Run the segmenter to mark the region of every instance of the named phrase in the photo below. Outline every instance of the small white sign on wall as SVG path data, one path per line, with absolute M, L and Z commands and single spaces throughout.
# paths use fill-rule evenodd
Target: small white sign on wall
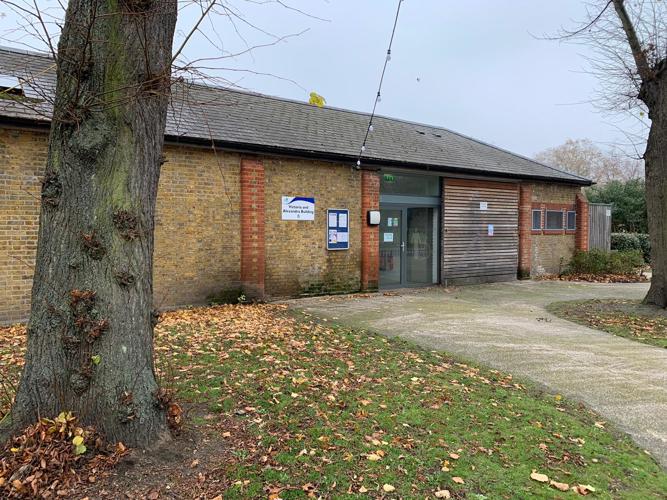
M 482 201 L 480 203 L 480 211 L 487 211 L 488 209 L 488 202 Z
M 487 232 L 488 236 L 494 236 L 494 226 L 493 224 L 489 224 L 487 228 Z
M 282 196 L 282 220 L 293 220 L 314 221 L 315 212 L 315 199 L 310 197 L 302 197 Z
M 611 209 L 606 209 L 606 216 L 609 217 L 612 215 Z

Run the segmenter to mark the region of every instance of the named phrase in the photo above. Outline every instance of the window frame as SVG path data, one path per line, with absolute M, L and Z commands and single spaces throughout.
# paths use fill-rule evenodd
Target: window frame
M 541 231 L 542 229 L 543 218 L 542 215 L 542 209 L 532 209 L 531 212 L 531 230 L 534 231 Z M 539 222 L 538 227 L 535 227 L 535 214 L 538 213 L 539 215 Z
M 577 227 L 577 214 L 575 210 L 568 210 L 566 213 L 566 225 L 565 229 L 568 231 L 576 231 Z M 573 221 L 574 223 L 572 227 L 570 227 L 570 214 L 574 215 L 573 216 Z
M 550 231 L 561 232 L 565 230 L 565 224 L 564 217 L 565 209 L 546 209 L 544 219 L 544 231 Z M 549 213 L 556 213 L 560 214 L 560 226 L 557 228 L 549 227 Z

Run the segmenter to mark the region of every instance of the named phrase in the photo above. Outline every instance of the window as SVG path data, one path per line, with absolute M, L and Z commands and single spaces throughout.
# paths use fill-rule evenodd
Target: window
M 576 212 L 574 211 L 568 211 L 567 214 L 567 230 L 576 230 Z
M 540 210 L 532 210 L 532 229 L 535 230 L 541 230 L 542 226 L 542 211 Z
M 423 176 L 404 174 L 384 173 L 381 180 L 381 193 L 389 195 L 429 196 L 440 196 L 440 178 L 433 176 Z
M 556 211 L 546 210 L 546 218 L 545 229 L 550 230 L 563 230 L 563 211 Z

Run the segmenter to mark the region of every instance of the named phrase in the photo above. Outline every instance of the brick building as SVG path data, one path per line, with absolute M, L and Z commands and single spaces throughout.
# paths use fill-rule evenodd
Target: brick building
M 160 180 L 156 214 L 155 303 L 161 308 L 200 303 L 215 295 L 246 295 L 266 298 L 434 284 L 474 283 L 512 279 L 559 271 L 575 250 L 587 248 L 587 203 L 580 190 L 591 182 L 439 127 L 376 116 L 360 168 L 356 167 L 358 148 L 370 121 L 367 114 L 332 108 L 319 108 L 298 102 L 226 89 L 189 85 L 175 88 L 166 134 L 165 162 Z M 28 312 L 37 232 L 41 179 L 46 160 L 50 106 L 43 96 L 54 84 L 54 61 L 44 55 L 0 48 L 0 88 L 8 98 L 0 99 L 0 323 L 23 320 Z

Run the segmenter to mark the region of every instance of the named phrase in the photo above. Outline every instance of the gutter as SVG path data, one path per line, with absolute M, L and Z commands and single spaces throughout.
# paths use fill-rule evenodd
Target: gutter
M 334 153 L 324 153 L 320 151 L 295 149 L 273 146 L 238 143 L 227 141 L 194 138 L 165 134 L 165 144 L 178 145 L 188 145 L 206 148 L 213 146 L 222 150 L 248 154 L 263 154 L 280 157 L 286 157 L 324 161 L 336 163 L 349 163 L 352 168 L 358 157 L 349 155 Z M 475 176 L 493 176 L 501 178 L 520 180 L 529 180 L 581 186 L 590 186 L 594 184 L 590 179 L 563 179 L 546 176 L 513 174 L 504 172 L 488 171 L 472 168 L 414 163 L 399 161 L 367 158 L 363 160 L 362 168 L 378 170 L 382 168 L 399 168 L 409 170 L 433 172 L 447 174 L 465 174 Z M 51 121 L 36 119 L 1 116 L 0 121 L 0 126 L 10 126 L 18 128 L 48 131 Z

